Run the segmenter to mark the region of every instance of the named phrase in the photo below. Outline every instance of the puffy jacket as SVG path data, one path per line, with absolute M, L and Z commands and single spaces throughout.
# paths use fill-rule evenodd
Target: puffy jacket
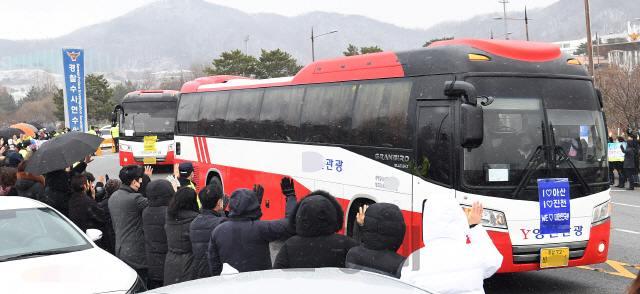
M 207 251 L 212 232 L 219 225 L 229 220 L 220 213 L 212 210 L 201 210 L 201 213 L 192 222 L 190 226 L 190 235 L 196 267 L 198 272 L 198 278 L 210 277 L 211 275 L 207 257 Z
M 167 245 L 167 238 L 164 226 L 166 222 L 166 212 L 168 204 L 174 194 L 173 188 L 170 182 L 166 180 L 154 180 L 148 184 L 146 191 L 148 202 L 148 207 L 143 210 L 142 214 L 142 218 L 145 241 L 146 256 L 149 274 L 149 279 L 157 280 L 161 281 L 164 280 L 164 275 L 165 261 L 168 248 Z
M 209 265 L 213 277 L 221 273 L 223 263 L 227 263 L 240 272 L 254 271 L 272 269 L 269 247 L 269 243 L 283 237 L 288 237 L 296 231 L 288 218 L 292 216 L 292 212 L 297 201 L 296 197 L 287 197 L 284 219 L 268 221 L 260 220 L 262 214 L 260 205 L 254 192 L 248 189 L 237 189 L 231 194 L 229 202 L 229 221 L 218 226 L 212 233 L 208 251 Z
M 310 268 L 333 267 L 345 267 L 345 258 L 351 248 L 358 246 L 356 241 L 347 236 L 335 233 L 342 229 L 344 217 L 344 212 L 340 204 L 335 198 L 325 191 L 315 191 L 301 200 L 292 212 L 296 215 L 290 219 L 297 235 L 288 239 L 281 248 L 276 257 L 273 268 Z
M 139 193 L 137 193 L 130 187 L 123 184 L 108 200 L 108 204 L 116 237 L 116 241 L 115 252 L 117 257 L 135 270 L 147 268 L 145 242 L 142 220 L 142 212 L 148 205 L 148 200 Z
M 44 176 L 36 176 L 32 174 L 23 172 L 17 172 L 17 180 L 15 186 L 19 196 L 25 197 L 33 199 L 40 201 L 44 201 L 45 195 L 44 190 L 45 185 L 45 181 Z
M 194 261 L 194 257 L 190 237 L 190 224 L 198 215 L 196 211 L 182 210 L 174 214 L 167 213 L 166 220 L 165 229 L 167 236 L 168 252 L 166 256 L 166 260 L 164 276 L 164 286 L 196 279 L 198 276 Z
M 63 170 L 57 170 L 44 174 L 46 184 L 45 191 L 45 197 L 44 202 L 55 209 L 62 213 L 63 215 L 68 216 L 68 204 L 69 198 L 72 192 L 70 188 L 70 181 L 74 175 L 83 173 L 87 166 L 83 161 L 72 168 L 70 172 Z
M 396 253 L 402 244 L 405 235 L 406 225 L 401 211 L 396 205 L 387 203 L 377 203 L 369 206 L 365 213 L 364 223 L 362 227 L 363 232 L 362 245 L 350 250 L 346 258 L 346 267 L 364 270 L 399 278 L 405 259 L 406 258 Z
M 503 258 L 480 223 L 470 230 L 466 215 L 454 197 L 431 197 L 426 202 L 423 215 L 423 241 L 426 246 L 411 254 L 408 259 L 419 262 L 419 270 L 413 271 L 416 266 L 404 267 L 401 274 L 401 280 L 436 293 L 484 293 L 483 280 L 490 277 L 500 268 Z M 467 244 L 467 235 L 471 244 Z M 414 258 L 417 253 L 419 257 Z

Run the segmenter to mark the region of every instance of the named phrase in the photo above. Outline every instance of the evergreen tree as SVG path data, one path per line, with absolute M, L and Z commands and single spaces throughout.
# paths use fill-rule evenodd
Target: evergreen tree
M 383 50 L 377 46 L 371 46 L 369 47 L 361 47 L 360 50 L 361 54 L 375 53 L 379 52 L 383 52 Z
M 423 43 L 423 47 L 427 47 L 433 43 L 439 41 L 453 40 L 454 39 L 453 35 L 452 37 L 447 37 L 432 39 L 428 41 L 424 44 Z
M 12 95 L 8 93 L 7 88 L 1 85 L 3 84 L 0 84 L 0 108 L 4 111 L 6 115 L 12 114 L 17 110 L 17 106 L 15 101 Z
M 212 63 L 213 67 L 206 67 L 203 71 L 209 75 L 231 75 L 247 77 L 255 77 L 258 69 L 258 61 L 255 57 L 242 53 L 239 49 L 228 52 L 223 52 L 218 59 L 214 59 Z
M 55 106 L 55 110 L 52 111 L 53 114 L 58 120 L 63 121 L 65 120 L 64 109 L 64 94 L 63 89 L 57 89 L 54 94 L 53 97 L 53 102 Z
M 97 76 L 92 74 L 85 77 L 86 99 L 87 115 L 89 120 L 97 121 L 98 120 L 108 119 L 115 105 L 115 102 L 111 101 L 113 94 L 113 89 L 109 87 L 109 84 L 102 74 Z
M 350 43 L 346 51 L 343 52 L 344 56 L 350 56 L 359 55 L 359 52 L 358 47 Z
M 292 58 L 290 54 L 279 49 L 268 51 L 261 49 L 262 53 L 258 61 L 256 77 L 261 79 L 270 78 L 293 76 L 304 67 L 299 65 L 298 65 L 296 59 Z

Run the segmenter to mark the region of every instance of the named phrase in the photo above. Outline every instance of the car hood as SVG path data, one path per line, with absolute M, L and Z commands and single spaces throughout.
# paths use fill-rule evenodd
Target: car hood
M 11 261 L 0 262 L 0 283 L 3 293 L 102 293 L 111 292 L 116 293 L 120 291 L 127 292 L 135 282 L 137 278 L 136 272 L 116 257 L 99 248 L 93 248 L 85 250 L 68 253 L 37 257 Z

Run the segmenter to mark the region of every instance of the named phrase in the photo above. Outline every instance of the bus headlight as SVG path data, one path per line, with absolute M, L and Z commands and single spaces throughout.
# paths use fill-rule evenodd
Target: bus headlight
M 482 217 L 480 224 L 486 227 L 492 227 L 496 228 L 507 229 L 506 217 L 503 212 L 487 209 L 483 209 Z M 467 215 L 471 212 L 471 207 L 463 206 L 463 209 Z
M 168 151 L 174 151 L 174 144 L 169 144 L 168 147 Z
M 130 152 L 132 150 L 130 145 L 123 144 L 119 144 L 120 147 L 120 151 Z
M 611 212 L 611 205 L 610 201 L 607 201 L 595 207 L 594 208 L 592 218 L 592 227 L 595 226 L 599 225 L 605 222 L 610 218 Z

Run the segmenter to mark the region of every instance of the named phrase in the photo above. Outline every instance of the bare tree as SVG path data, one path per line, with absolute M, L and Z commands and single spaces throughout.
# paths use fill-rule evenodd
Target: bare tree
M 155 83 L 152 72 L 150 70 L 146 70 L 144 73 L 144 77 L 143 78 L 140 82 L 139 85 L 141 90 L 150 90 L 155 88 Z
M 193 79 L 194 79 L 207 76 L 208 74 L 204 72 L 204 69 L 208 66 L 208 62 L 202 61 L 198 62 L 192 62 L 189 68 L 193 75 Z
M 620 127 L 624 129 L 630 129 L 637 128 L 640 121 L 640 66 L 635 67 L 631 71 L 615 65 L 613 65 L 605 69 L 596 72 L 596 76 L 597 86 L 602 90 L 605 111 L 607 116 L 608 123 L 610 128 L 615 128 Z

